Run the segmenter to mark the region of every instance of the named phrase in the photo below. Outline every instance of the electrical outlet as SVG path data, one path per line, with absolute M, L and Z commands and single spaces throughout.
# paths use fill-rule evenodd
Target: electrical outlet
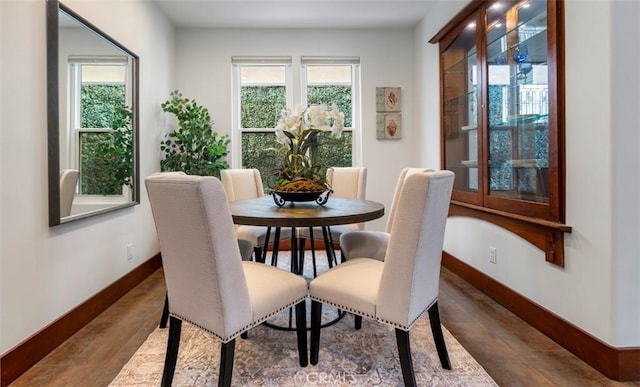
M 131 243 L 127 245 L 127 260 L 132 260 L 133 258 L 133 243 L 132 245 Z
M 497 250 L 495 247 L 491 246 L 489 248 L 489 254 L 490 262 L 494 264 L 497 264 Z

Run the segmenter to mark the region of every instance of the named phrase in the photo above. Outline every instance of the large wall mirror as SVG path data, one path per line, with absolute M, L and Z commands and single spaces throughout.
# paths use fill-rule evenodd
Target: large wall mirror
M 56 0 L 47 0 L 47 64 L 49 225 L 53 226 L 135 205 L 140 202 L 138 162 L 138 56 L 113 39 L 82 17 Z

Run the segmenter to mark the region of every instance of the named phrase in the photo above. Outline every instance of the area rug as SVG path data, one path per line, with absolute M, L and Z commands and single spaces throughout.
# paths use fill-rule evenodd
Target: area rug
M 361 330 L 355 330 L 353 316 L 347 315 L 338 322 L 321 330 L 319 365 L 302 368 L 298 363 L 297 345 L 295 332 L 275 329 L 261 325 L 250 330 L 248 339 L 237 339 L 233 372 L 232 385 L 239 386 L 403 386 L 394 329 L 365 318 Z M 450 371 L 441 368 L 426 313 L 411 330 L 410 337 L 414 368 L 418 386 L 495 386 L 496 384 L 486 372 L 443 326 L 443 331 L 452 367 Z M 173 386 L 216 386 L 218 378 L 220 343 L 210 335 L 183 322 L 179 356 L 173 382 Z M 155 329 L 112 382 L 109 386 L 160 386 L 166 348 L 168 329 Z M 284 312 L 269 321 L 274 324 L 288 324 L 290 313 Z M 336 311 L 325 307 L 322 320 L 329 320 L 336 316 Z M 284 267 L 286 257 L 280 257 L 279 261 Z

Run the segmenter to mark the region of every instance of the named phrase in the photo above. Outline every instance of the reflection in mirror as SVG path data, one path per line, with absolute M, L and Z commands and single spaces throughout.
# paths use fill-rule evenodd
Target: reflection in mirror
M 137 164 L 137 66 L 138 57 L 71 10 L 58 2 L 49 0 L 47 4 L 48 61 L 49 137 L 49 198 L 50 226 L 134 205 L 139 203 Z

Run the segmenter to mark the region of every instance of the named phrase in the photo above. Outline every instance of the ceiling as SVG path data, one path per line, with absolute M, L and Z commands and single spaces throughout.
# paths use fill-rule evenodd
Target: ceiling
M 366 28 L 415 27 L 438 0 L 268 0 L 153 0 L 176 27 L 213 28 Z

